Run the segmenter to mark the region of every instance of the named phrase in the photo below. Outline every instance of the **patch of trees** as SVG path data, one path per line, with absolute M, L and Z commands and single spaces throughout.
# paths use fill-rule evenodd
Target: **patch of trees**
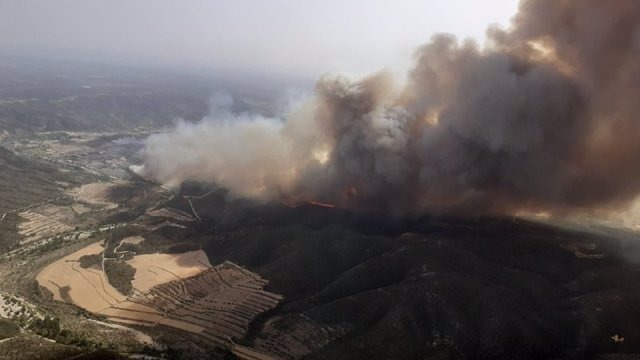
M 89 341 L 83 337 L 66 329 L 61 329 L 60 324 L 60 318 L 53 316 L 46 316 L 42 319 L 33 319 L 29 327 L 32 331 L 41 336 L 54 340 L 58 343 L 62 344 L 79 346 L 82 347 L 86 347 L 90 345 Z
M 0 340 L 1 340 L 13 337 L 19 334 L 20 330 L 20 327 L 14 322 L 7 319 L 0 318 Z
M 117 260 L 109 260 L 105 262 L 104 267 L 105 272 L 110 284 L 124 295 L 129 295 L 133 290 L 131 282 L 134 278 L 136 270 L 132 266 L 125 262 Z
M 56 250 L 60 248 L 64 245 L 65 241 L 64 236 L 58 236 L 53 239 L 40 246 L 34 248 L 30 250 L 25 254 L 30 255 L 34 255 L 32 254 L 38 255 L 47 253 Z
M 82 268 L 101 268 L 101 264 L 102 258 L 101 254 L 93 254 L 91 255 L 84 255 L 79 258 L 79 263 Z

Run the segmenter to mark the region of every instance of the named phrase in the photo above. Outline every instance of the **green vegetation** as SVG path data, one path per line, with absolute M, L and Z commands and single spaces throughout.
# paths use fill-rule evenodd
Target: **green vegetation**
M 0 174 L 0 200 L 0 216 L 5 212 L 20 208 L 40 201 L 44 201 L 54 197 L 60 192 L 54 182 L 58 180 L 65 181 L 70 179 L 55 168 L 45 163 L 28 159 L 20 156 L 10 150 L 0 147 L 0 166 L 3 170 Z
M 111 285 L 123 294 L 127 295 L 131 293 L 133 289 L 131 283 L 134 277 L 136 270 L 132 266 L 125 262 L 117 260 L 107 260 L 104 265 L 105 273 Z
M 52 199 L 60 195 L 60 190 L 54 181 L 62 181 L 73 182 L 68 176 L 46 163 L 25 158 L 5 148 L 0 146 L 0 193 L 0 219 L 7 212 L 0 224 L 0 252 L 5 252 L 16 246 L 20 238 L 17 234 L 18 213 L 27 206 Z
M 40 246 L 34 248 L 25 253 L 28 255 L 38 255 L 47 253 L 58 249 L 62 247 L 65 242 L 64 236 L 58 236 Z
M 83 268 L 98 268 L 98 270 L 101 266 L 101 262 L 102 258 L 101 254 L 94 254 L 90 255 L 85 255 L 80 257 L 79 260 L 80 266 Z
M 47 316 L 43 319 L 34 319 L 30 327 L 31 330 L 40 335 L 48 338 L 53 339 L 60 333 L 60 319 L 56 317 L 51 317 Z
M 20 332 L 20 328 L 17 324 L 10 320 L 6 319 L 0 318 L 0 340 L 1 340 L 13 337 L 19 334 Z
M 106 245 L 104 253 L 106 257 L 117 257 L 117 254 L 114 254 L 114 249 L 119 245 L 121 240 L 128 237 L 137 235 L 137 230 L 132 227 L 123 226 L 125 227 L 117 227 L 108 231 L 106 235 Z
M 65 287 L 60 287 L 60 293 L 61 297 L 64 301 L 68 303 L 72 303 L 73 301 L 70 296 L 69 293 L 71 289 L 69 286 L 63 286 Z
M 57 131 L 55 132 L 43 133 L 37 134 L 37 138 L 41 140 L 61 140 L 63 141 L 72 139 L 68 133 L 61 131 Z
M 39 337 L 31 336 L 18 336 L 5 343 L 0 344 L 0 359 L 23 360 L 31 360 L 35 359 L 48 360 L 58 360 L 71 358 L 83 352 L 76 347 L 51 342 Z
M 84 337 L 60 327 L 60 319 L 57 317 L 51 317 L 47 316 L 42 319 L 34 319 L 29 327 L 34 332 L 39 335 L 56 341 L 57 343 L 85 347 L 89 346 L 90 344 Z

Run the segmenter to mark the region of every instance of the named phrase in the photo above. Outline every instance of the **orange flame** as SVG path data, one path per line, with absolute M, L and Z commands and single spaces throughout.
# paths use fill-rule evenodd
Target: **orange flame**
M 326 208 L 335 208 L 335 205 L 330 203 L 325 203 L 320 201 L 314 200 L 303 202 L 301 202 L 297 203 L 284 200 L 282 200 L 282 204 L 288 207 L 293 208 L 302 207 L 300 206 L 309 205 L 316 206 Z
M 310 201 L 309 204 L 312 205 L 321 207 L 326 208 L 334 208 L 335 206 L 334 204 L 326 203 L 321 202 L 313 200 L 314 201 Z

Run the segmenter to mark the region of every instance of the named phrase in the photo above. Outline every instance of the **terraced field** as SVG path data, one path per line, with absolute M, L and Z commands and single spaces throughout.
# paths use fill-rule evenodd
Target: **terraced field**
M 89 311 L 106 316 L 110 321 L 150 326 L 163 325 L 188 332 L 224 348 L 232 347 L 230 340 L 243 338 L 251 321 L 259 314 L 276 306 L 283 297 L 263 290 L 269 281 L 231 262 L 226 262 L 212 267 L 203 251 L 194 251 L 182 254 L 148 254 L 136 256 L 128 262 L 136 269 L 136 277 L 132 283 L 135 292 L 129 298 L 117 291 L 109 282 L 103 271 L 95 268 L 82 268 L 79 263 L 80 256 L 102 254 L 105 249 L 98 243 L 94 243 L 46 267 L 37 277 L 39 284 L 51 292 L 55 300 L 71 302 Z
M 18 225 L 19 234 L 24 237 L 21 243 L 27 243 L 44 238 L 54 236 L 73 230 L 73 227 L 69 226 L 53 216 L 34 211 L 26 211 L 19 214 L 20 217 L 26 220 Z
M 132 300 L 152 307 L 170 318 L 179 319 L 200 326 L 205 329 L 202 335 L 216 343 L 228 347 L 228 339 L 241 339 L 247 331 L 250 322 L 259 314 L 276 306 L 283 297 L 263 290 L 268 281 L 253 273 L 231 262 L 227 261 L 195 276 L 182 280 L 177 280 L 153 287 L 148 291 L 136 294 Z

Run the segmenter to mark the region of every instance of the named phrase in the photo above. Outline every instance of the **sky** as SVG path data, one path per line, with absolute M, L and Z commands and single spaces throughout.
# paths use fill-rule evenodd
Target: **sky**
M 267 73 L 278 73 L 316 77 L 325 73 L 345 73 L 359 76 L 384 68 L 394 71 L 404 71 L 410 66 L 412 53 L 416 47 L 427 42 L 434 33 L 443 32 L 452 33 L 462 38 L 472 37 L 482 44 L 488 24 L 499 24 L 506 28 L 517 9 L 518 0 L 395 0 L 86 0 L 0 0 L 0 54 L 48 56 L 52 57 L 162 66 L 188 66 L 202 68 L 244 70 Z

